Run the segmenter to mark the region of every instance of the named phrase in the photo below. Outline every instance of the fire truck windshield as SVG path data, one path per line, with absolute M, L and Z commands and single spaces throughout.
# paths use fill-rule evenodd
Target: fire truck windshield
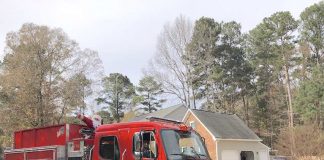
M 202 142 L 201 137 L 194 132 L 187 132 L 171 130 L 162 130 L 161 133 L 164 145 L 165 150 L 168 158 L 168 160 L 185 160 L 198 159 L 205 160 L 209 159 L 209 157 L 205 149 L 204 143 Z

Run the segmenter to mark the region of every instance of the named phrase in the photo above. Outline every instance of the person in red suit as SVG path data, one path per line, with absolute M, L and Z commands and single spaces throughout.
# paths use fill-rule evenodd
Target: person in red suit
M 80 114 L 78 114 L 77 117 L 78 118 L 84 122 L 87 126 L 89 128 L 94 130 L 101 125 L 102 125 L 102 118 L 98 115 L 94 115 L 90 118 Z

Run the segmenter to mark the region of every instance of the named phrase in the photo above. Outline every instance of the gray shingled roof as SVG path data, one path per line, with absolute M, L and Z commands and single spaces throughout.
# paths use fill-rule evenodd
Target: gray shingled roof
M 251 129 L 247 127 L 243 121 L 236 115 L 231 115 L 227 114 L 210 112 L 206 111 L 196 110 L 192 110 L 192 111 L 197 117 L 208 129 L 215 137 L 215 138 L 228 139 L 245 139 L 256 140 L 260 140 L 260 139 Z
M 238 116 L 220 113 L 217 113 L 199 110 L 191 110 L 192 112 L 216 138 L 227 139 L 242 139 L 257 140 L 261 140 L 252 130 L 248 128 L 245 124 Z M 151 113 L 139 116 L 132 119 L 131 121 L 146 121 L 146 117 L 150 117 L 151 116 L 163 118 L 171 119 L 179 121 L 182 121 L 188 109 L 182 105 L 178 105 L 170 107 Z
M 185 106 L 181 105 L 176 105 L 174 106 L 162 109 L 152 113 L 146 114 L 139 116 L 136 117 L 131 120 L 132 121 L 146 121 L 146 117 L 151 117 L 151 116 L 155 117 L 166 118 L 175 120 L 180 121 L 182 121 L 183 118 L 188 109 Z

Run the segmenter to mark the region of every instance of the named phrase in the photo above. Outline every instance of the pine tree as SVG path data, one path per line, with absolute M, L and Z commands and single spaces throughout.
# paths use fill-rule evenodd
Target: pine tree
M 302 82 L 301 83 L 296 96 L 296 100 L 295 107 L 298 113 L 301 115 L 304 122 L 310 124 L 317 124 L 319 127 L 324 128 L 324 124 L 323 123 L 324 119 L 323 114 L 324 116 L 324 75 L 323 71 L 324 67 L 315 67 L 313 70 L 311 78 Z
M 250 85 L 252 69 L 246 60 L 244 50 L 242 46 L 243 36 L 241 33 L 241 25 L 236 22 L 218 23 L 210 18 L 202 17 L 196 22 L 191 43 L 187 47 L 191 67 L 195 76 L 193 85 L 198 90 L 197 97 L 206 101 L 205 106 L 206 110 L 223 111 L 234 113 L 236 112 L 236 104 L 240 99 L 241 95 L 245 101 L 243 94 L 247 94 L 247 90 L 251 84 Z
M 241 100 L 240 96 L 244 96 L 247 94 L 247 90 L 250 88 L 251 84 L 250 82 L 252 77 L 251 78 L 252 71 L 250 65 L 247 61 L 245 57 L 246 57 L 245 51 L 242 44 L 244 39 L 241 33 L 241 25 L 233 20 L 232 22 L 222 23 L 221 28 L 220 38 L 215 51 L 213 53 L 215 60 L 216 71 L 211 77 L 216 74 L 214 81 L 219 83 L 221 92 L 220 97 L 223 101 L 222 103 L 223 109 L 232 113 L 236 113 L 237 102 Z M 220 75 L 216 72 L 220 69 Z
M 281 110 L 283 105 L 287 103 L 288 123 L 290 127 L 293 127 L 293 118 L 291 84 L 291 70 L 293 62 L 294 44 L 294 38 L 293 34 L 297 27 L 297 23 L 289 12 L 277 12 L 269 17 L 265 18 L 261 24 L 260 24 L 250 32 L 248 42 L 250 53 L 250 59 L 254 67 L 255 73 L 255 80 L 256 90 L 255 94 L 256 98 L 256 107 L 259 112 L 263 112 L 270 117 L 271 131 L 267 126 L 263 127 L 272 133 L 278 129 L 278 126 L 274 126 L 277 120 L 275 113 Z M 281 95 L 285 89 L 287 96 L 277 96 Z M 287 99 L 283 99 L 280 97 L 287 97 Z
M 154 111 L 155 111 L 159 110 L 157 109 L 162 107 L 162 103 L 166 101 L 165 99 L 161 99 L 159 96 L 163 93 L 162 86 L 162 85 L 155 81 L 153 77 L 151 76 L 145 76 L 140 80 L 139 85 L 137 88 L 138 95 L 141 97 L 141 101 L 140 102 L 144 107 L 139 108 L 145 111 L 146 112 L 151 113 Z
M 214 64 L 213 52 L 216 50 L 216 43 L 219 38 L 220 31 L 221 27 L 219 23 L 215 22 L 212 18 L 203 17 L 196 21 L 193 34 L 191 41 L 186 48 L 187 52 L 186 59 L 188 59 L 192 73 L 192 85 L 197 91 L 194 96 L 199 99 L 205 99 L 207 108 L 213 108 L 217 98 L 215 94 L 216 90 L 214 88 L 214 83 L 209 75 L 213 74 L 212 73 L 212 67 L 215 73 L 217 71 L 216 66 Z
M 302 30 L 301 31 L 302 39 L 309 44 L 311 50 L 313 55 L 311 58 L 317 65 L 321 64 L 323 62 L 324 46 L 324 3 L 323 1 L 306 8 L 301 14 L 300 16 L 302 25 L 301 26 Z
M 108 108 L 113 118 L 116 122 L 120 122 L 120 121 L 123 116 L 126 107 L 130 106 L 131 101 L 132 97 L 135 93 L 135 90 L 133 85 L 130 81 L 128 77 L 123 75 L 119 73 L 111 73 L 111 74 L 103 79 L 104 89 L 104 95 L 101 97 L 97 98 L 97 102 L 100 104 L 106 104 L 105 108 Z

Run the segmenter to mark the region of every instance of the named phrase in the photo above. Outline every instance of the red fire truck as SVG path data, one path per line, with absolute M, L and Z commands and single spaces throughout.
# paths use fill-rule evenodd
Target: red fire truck
M 68 124 L 18 131 L 14 133 L 14 142 L 13 149 L 5 150 L 5 160 L 136 160 L 147 160 L 151 159 L 160 160 L 209 160 L 210 158 L 204 144 L 204 139 L 190 127 L 187 126 L 181 122 L 153 117 L 149 117 L 149 121 L 143 122 L 118 123 L 116 124 L 102 125 L 92 132 L 83 125 Z

